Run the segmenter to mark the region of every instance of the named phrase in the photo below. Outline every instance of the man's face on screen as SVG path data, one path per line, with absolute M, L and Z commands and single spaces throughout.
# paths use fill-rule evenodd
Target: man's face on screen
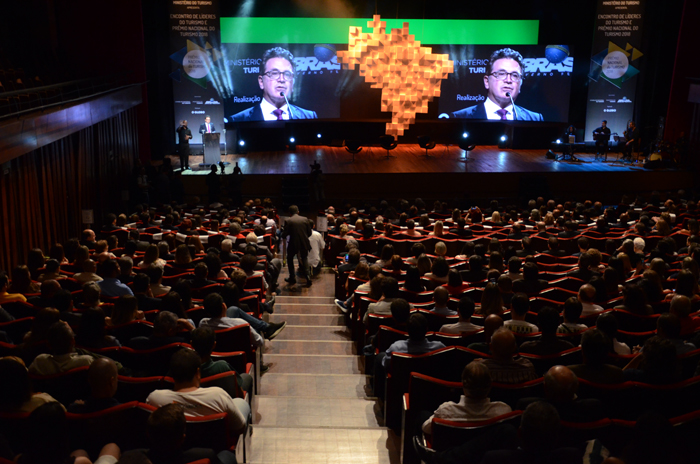
M 503 108 L 507 107 L 510 103 L 510 98 L 505 94 L 510 93 L 514 101 L 519 93 L 522 80 L 522 70 L 518 62 L 510 58 L 502 58 L 495 61 L 491 67 L 491 74 L 484 76 L 484 84 L 488 92 L 488 98 Z M 502 80 L 497 79 L 493 74 L 501 72 L 507 73 Z M 516 73 L 521 77 L 518 79 L 514 79 L 512 73 Z
M 293 74 L 294 70 L 291 64 L 286 58 L 276 57 L 268 60 L 265 67 L 265 73 L 268 73 L 276 70 L 280 75 L 275 79 L 271 78 L 269 74 L 265 74 L 258 76 L 259 83 L 260 87 L 263 91 L 263 97 L 269 102 L 277 107 L 281 107 L 286 103 L 284 97 L 280 95 L 282 92 L 289 98 L 291 94 L 293 85 L 293 78 L 287 80 L 284 76 L 285 71 Z

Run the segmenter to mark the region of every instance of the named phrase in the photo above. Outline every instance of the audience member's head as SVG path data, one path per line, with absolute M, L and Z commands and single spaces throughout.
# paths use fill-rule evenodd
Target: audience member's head
M 581 347 L 583 358 L 585 364 L 594 367 L 598 367 L 604 365 L 607 361 L 609 353 L 612 351 L 612 341 L 604 332 L 596 328 L 592 328 L 583 333 L 581 340 Z
M 544 387 L 546 399 L 555 404 L 568 403 L 575 401 L 579 383 L 577 377 L 567 366 L 557 365 L 549 369 L 544 376 Z
M 410 316 L 410 304 L 404 299 L 400 298 L 396 298 L 391 302 L 390 307 L 391 313 L 395 323 L 400 326 L 406 325 Z
M 426 317 L 422 314 L 416 312 L 411 314 L 408 320 L 407 330 L 410 341 L 419 342 L 425 339 L 428 327 L 428 323 Z
M 96 399 L 101 399 L 112 398 L 117 391 L 118 381 L 118 370 L 114 361 L 107 357 L 101 357 L 94 360 L 91 364 L 88 370 L 88 381 L 91 391 L 91 396 Z
M 482 400 L 488 397 L 491 387 L 492 381 L 489 369 L 484 363 L 477 361 L 473 361 L 467 364 L 463 370 L 461 378 L 465 397 L 475 400 Z
M 507 328 L 503 327 L 496 330 L 491 337 L 490 346 L 491 352 L 495 360 L 511 360 L 517 351 L 517 343 L 514 334 Z

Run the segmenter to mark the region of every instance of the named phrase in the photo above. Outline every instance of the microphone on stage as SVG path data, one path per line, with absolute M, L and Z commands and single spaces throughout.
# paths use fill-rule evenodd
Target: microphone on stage
M 283 96 L 288 107 L 290 117 L 288 118 L 290 119 L 294 119 L 292 113 L 291 107 L 284 92 L 280 92 L 280 96 Z
M 517 120 L 517 115 L 514 102 L 512 96 L 510 92 L 506 92 L 506 96 L 510 98 L 513 107 L 514 119 L 515 120 Z

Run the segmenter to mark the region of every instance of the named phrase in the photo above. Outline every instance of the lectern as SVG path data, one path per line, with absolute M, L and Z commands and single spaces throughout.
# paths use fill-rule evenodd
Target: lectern
M 220 144 L 220 133 L 203 133 L 202 136 L 204 147 L 204 159 L 202 164 L 207 165 L 217 164 L 221 161 Z

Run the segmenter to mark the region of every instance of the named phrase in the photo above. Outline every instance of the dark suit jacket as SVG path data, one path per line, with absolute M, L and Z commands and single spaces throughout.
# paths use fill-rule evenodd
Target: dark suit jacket
M 199 130 L 200 134 L 202 134 L 206 132 L 206 124 L 201 124 Z M 210 123 L 212 133 L 216 132 L 215 125 L 212 123 Z
M 485 108 L 484 103 L 478 104 L 452 113 L 452 118 L 481 119 L 486 120 L 488 119 Z M 542 114 L 530 111 L 515 104 L 515 119 L 522 121 L 544 121 Z
M 230 117 L 229 119 L 235 122 L 250 121 L 264 121 L 264 117 L 259 104 L 257 104 L 252 107 L 242 111 Z M 291 104 L 289 104 L 290 114 L 290 119 L 319 119 L 315 111 L 307 110 Z
M 296 252 L 302 250 L 308 251 L 311 248 L 309 238 L 312 232 L 308 219 L 297 214 L 295 214 L 285 222 L 283 239 L 289 237 L 289 241 L 288 252 Z

